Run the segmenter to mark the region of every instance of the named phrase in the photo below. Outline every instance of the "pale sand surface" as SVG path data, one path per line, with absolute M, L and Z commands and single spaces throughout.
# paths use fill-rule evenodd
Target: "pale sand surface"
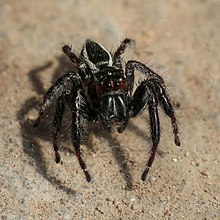
M 162 219 L 220 219 L 220 104 L 220 27 L 220 1 L 197 0 L 193 1 L 158 0 L 154 1 L 143 0 L 137 1 L 88 1 L 58 0 L 50 1 L 0 0 L 0 7 L 0 129 L 0 215 L 3 220 L 22 219 Z M 33 129 L 32 124 L 37 114 L 44 92 L 59 75 L 68 72 L 72 67 L 69 61 L 61 54 L 60 47 L 63 42 L 71 44 L 76 51 L 80 50 L 85 40 L 90 38 L 101 43 L 110 50 L 114 50 L 125 36 L 136 40 L 136 46 L 129 51 L 125 57 L 140 60 L 164 76 L 173 98 L 181 106 L 176 110 L 181 132 L 180 136 L 182 144 L 180 148 L 175 146 L 169 119 L 160 111 L 162 131 L 160 148 L 146 182 L 142 182 L 140 179 L 150 148 L 147 111 L 132 121 L 122 135 L 115 132 L 109 135 L 99 127 L 91 127 L 87 146 L 81 146 L 93 180 L 92 184 L 86 181 L 70 144 L 64 137 L 61 152 L 62 164 L 56 164 L 49 130 L 42 126 L 38 129 Z

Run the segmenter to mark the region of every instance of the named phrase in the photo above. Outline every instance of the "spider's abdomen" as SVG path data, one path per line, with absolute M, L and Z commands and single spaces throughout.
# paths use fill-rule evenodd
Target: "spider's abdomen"
M 88 61 L 88 60 L 97 67 L 106 66 L 112 66 L 112 58 L 110 52 L 101 45 L 95 42 L 88 39 L 85 44 L 82 50 L 81 55 L 84 59 Z

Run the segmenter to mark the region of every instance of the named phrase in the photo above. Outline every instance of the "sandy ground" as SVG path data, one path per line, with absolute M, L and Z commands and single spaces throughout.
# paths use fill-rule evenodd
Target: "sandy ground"
M 199 0 L 191 1 L 160 0 L 120 1 L 82 1 L 76 0 L 32 1 L 18 0 L 20 1 L 0 0 L 0 116 L 1 120 L 0 145 L 0 215 L 3 220 L 20 219 L 164 219 L 220 219 L 220 137 L 220 93 L 219 89 L 220 81 L 220 0 Z M 54 154 L 50 136 L 50 129 L 42 126 L 33 130 L 33 121 L 37 115 L 44 92 L 58 76 L 69 71 L 72 65 L 61 53 L 60 48 L 63 42 L 71 44 L 76 51 L 80 50 L 85 40 L 90 38 L 101 43 L 111 50 L 115 49 L 124 37 L 136 39 L 136 46 L 129 51 L 126 57 L 136 59 L 146 63 L 165 78 L 174 101 L 181 105 L 176 111 L 180 127 L 181 148 L 176 147 L 174 143 L 169 119 L 160 111 L 162 130 L 160 149 L 146 182 L 142 182 L 140 177 L 147 159 L 150 147 L 147 112 L 131 121 L 126 131 L 122 135 L 115 132 L 109 135 L 99 127 L 90 128 L 88 141 L 82 148 L 89 170 L 93 178 L 92 184 L 86 181 L 68 139 L 63 137 L 63 146 L 61 150 L 62 164 L 54 163 Z

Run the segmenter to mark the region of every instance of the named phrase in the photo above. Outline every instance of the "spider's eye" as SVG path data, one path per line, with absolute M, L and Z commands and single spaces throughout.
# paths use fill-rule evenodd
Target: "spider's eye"
M 112 87 L 112 86 L 111 82 L 108 81 L 104 83 L 104 87 L 108 89 L 111 89 Z
M 116 89 L 120 87 L 121 86 L 121 82 L 120 81 L 116 81 L 114 85 L 114 86 Z

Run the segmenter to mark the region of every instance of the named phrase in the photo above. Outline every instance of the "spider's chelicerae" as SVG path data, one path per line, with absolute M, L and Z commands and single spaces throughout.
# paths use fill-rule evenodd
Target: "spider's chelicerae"
M 114 53 L 111 53 L 101 45 L 91 40 L 86 41 L 79 56 L 67 45 L 62 46 L 62 50 L 77 67 L 77 71 L 68 73 L 60 77 L 49 89 L 45 94 L 43 103 L 37 120 L 35 126 L 37 126 L 42 118 L 47 106 L 56 100 L 56 109 L 53 124 L 53 143 L 55 154 L 55 159 L 58 164 L 60 162 L 59 145 L 58 136 L 60 132 L 65 106 L 69 106 L 72 114 L 72 123 L 71 138 L 80 165 L 85 174 L 87 181 L 91 182 L 91 178 L 81 154 L 80 146 L 84 124 L 90 121 L 97 121 L 103 125 L 110 133 L 113 125 L 117 126 L 118 133 L 122 133 L 126 127 L 130 118 L 137 116 L 143 110 L 147 107 L 149 114 L 149 119 L 152 144 L 149 160 L 148 160 L 141 178 L 144 181 L 151 166 L 154 160 L 160 138 L 160 125 L 158 111 L 159 103 L 166 115 L 170 117 L 174 135 L 175 145 L 180 146 L 179 134 L 174 109 L 171 103 L 163 78 L 148 67 L 142 63 L 135 60 L 130 60 L 125 63 L 124 69 L 122 55 L 128 46 L 134 42 L 132 39 L 124 39 Z M 134 81 L 134 71 L 136 70 L 145 76 L 144 80 L 140 82 L 135 91 L 133 93 Z

